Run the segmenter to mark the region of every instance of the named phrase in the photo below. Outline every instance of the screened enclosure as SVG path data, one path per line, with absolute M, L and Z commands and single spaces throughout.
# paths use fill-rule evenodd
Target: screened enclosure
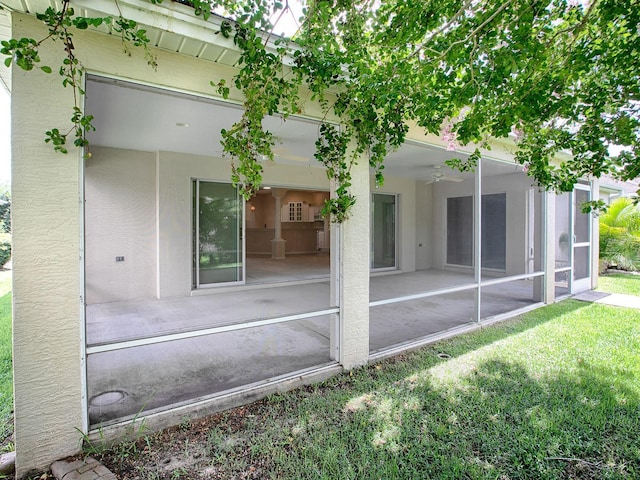
M 410 275 L 400 275 L 396 278 L 372 277 L 371 282 L 370 315 L 371 328 L 370 349 L 374 355 L 402 344 L 410 344 L 432 335 L 527 309 L 542 303 L 544 283 L 543 253 L 544 249 L 544 194 L 532 185 L 524 170 L 514 164 L 483 159 L 474 173 L 447 171 L 443 165 L 436 170 L 435 180 L 416 183 L 416 198 L 423 201 L 415 209 L 416 230 L 425 232 L 425 242 L 417 245 L 425 250 L 425 267 Z

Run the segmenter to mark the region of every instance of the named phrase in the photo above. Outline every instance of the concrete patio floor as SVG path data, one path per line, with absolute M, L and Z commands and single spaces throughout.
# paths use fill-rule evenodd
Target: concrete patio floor
M 87 369 L 90 424 L 94 427 L 131 418 L 143 411 L 150 412 L 186 404 L 254 384 L 332 364 L 330 352 L 330 324 L 333 314 L 240 330 L 92 354 L 87 357 Z M 328 279 L 317 279 L 310 283 L 273 284 L 270 288 L 245 289 L 181 298 L 124 302 L 87 306 L 87 345 L 98 345 L 233 324 L 327 309 L 331 307 Z M 370 307 L 370 352 L 377 352 L 472 322 L 475 317 L 475 289 L 414 300 Z M 406 274 L 371 276 L 369 297 L 372 302 L 448 287 L 468 284 L 473 278 L 463 274 L 439 271 L 422 271 Z M 482 317 L 486 318 L 533 305 L 533 281 L 523 280 L 482 289 Z

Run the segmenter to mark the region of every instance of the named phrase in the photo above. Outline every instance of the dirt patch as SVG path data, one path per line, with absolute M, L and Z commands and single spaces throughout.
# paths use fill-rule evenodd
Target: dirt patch
M 144 436 L 134 443 L 124 443 L 115 447 L 110 451 L 96 457 L 120 479 L 136 480 L 163 479 L 255 479 L 265 478 L 267 472 L 272 465 L 270 460 L 255 452 L 253 443 L 243 435 L 248 422 L 258 426 L 262 420 L 263 401 L 248 406 L 238 408 L 201 419 L 185 421 L 181 424 L 150 435 Z

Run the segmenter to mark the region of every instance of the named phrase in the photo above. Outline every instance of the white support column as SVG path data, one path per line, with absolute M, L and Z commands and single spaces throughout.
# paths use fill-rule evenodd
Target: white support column
M 334 223 L 330 223 L 330 300 L 332 308 L 333 307 L 342 305 L 340 296 L 341 292 L 340 284 L 341 258 L 342 251 L 341 248 L 341 228 L 339 224 Z M 340 362 L 341 342 L 340 338 L 341 334 L 341 314 L 335 314 L 331 316 L 330 325 L 330 359 Z M 331 188 L 331 192 L 333 196 L 335 188 L 332 181 Z
M 368 160 L 361 158 L 358 164 L 351 167 L 352 181 L 351 192 L 357 199 L 350 216 L 340 227 L 340 248 L 339 293 L 341 311 L 339 360 L 346 370 L 367 363 L 369 356 L 369 311 L 370 227 L 369 214 L 370 210 L 369 169 Z
M 272 244 L 272 259 L 285 259 L 286 242 L 281 235 L 281 214 L 282 200 L 288 191 L 285 189 L 272 189 L 272 195 L 275 200 L 275 216 L 274 223 L 275 227 L 274 238 L 271 242 Z
M 475 174 L 475 190 L 473 207 L 474 215 L 474 279 L 477 286 L 475 291 L 476 309 L 475 321 L 479 322 L 481 318 L 481 288 L 480 284 L 482 279 L 482 253 L 481 249 L 482 239 L 482 220 L 481 216 L 482 206 L 482 166 L 483 160 L 479 159 Z
M 543 299 L 545 304 L 550 304 L 555 302 L 555 260 L 556 254 L 555 247 L 555 243 L 556 234 L 555 230 L 556 222 L 556 194 L 547 190 L 544 194 L 543 224 L 544 234 L 544 269 L 545 275 Z
M 591 218 L 592 223 L 591 228 L 591 250 L 590 248 L 591 256 L 591 288 L 593 289 L 597 288 L 600 269 L 599 254 L 599 219 L 597 215 L 592 215 Z M 599 191 L 599 179 L 594 178 L 591 183 L 591 200 L 597 200 L 600 198 Z
M 83 386 L 82 287 L 79 276 L 82 156 L 79 150 L 70 145 L 68 155 L 58 154 L 42 140 L 44 131 L 56 126 L 64 131 L 69 125 L 69 114 L 73 101 L 71 89 L 63 88 L 58 77 L 35 70 L 27 73 L 16 67 L 12 68 L 12 168 L 13 300 L 14 437 L 16 452 L 16 478 L 22 478 L 29 470 L 47 467 L 52 461 L 77 453 L 79 449 L 80 430 L 85 429 Z M 12 14 L 12 37 L 41 38 L 47 34 L 41 22 L 30 16 Z M 39 47 L 42 58 L 58 59 L 59 46 L 50 42 Z

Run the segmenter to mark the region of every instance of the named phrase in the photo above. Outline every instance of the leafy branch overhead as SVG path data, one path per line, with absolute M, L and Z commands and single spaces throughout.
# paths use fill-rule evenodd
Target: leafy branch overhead
M 340 119 L 340 132 L 326 124 L 320 129 L 316 158 L 326 166 L 328 176 L 335 182 L 336 196 L 324 209 L 338 222 L 346 219 L 355 200 L 349 191 L 351 166 L 356 159 L 366 155 L 380 185 L 383 181 L 384 158 L 404 142 L 411 122 L 429 133 L 439 135 L 452 150 L 469 143 L 487 147 L 490 137 L 509 137 L 515 141 L 515 157 L 540 186 L 561 191 L 570 190 L 579 178 L 611 175 L 624 181 L 640 176 L 638 141 L 640 137 L 640 0 L 427 0 L 419 2 L 412 0 L 309 0 L 303 6 L 298 30 L 287 38 L 274 35 L 282 18 L 293 13 L 287 0 L 182 0 L 206 21 L 215 12 L 227 17 L 217 33 L 232 39 L 241 52 L 240 67 L 231 85 L 243 93 L 245 110 L 241 120 L 223 131 L 223 149 L 233 160 L 233 179 L 249 197 L 262 182 L 262 161 L 273 158 L 273 137 L 261 127 L 263 118 L 277 112 L 285 116 L 300 113 L 300 88 L 309 89 L 327 116 Z M 144 30 L 125 18 L 76 18 L 66 0 L 61 11 L 50 9 L 39 17 L 49 26 L 49 37 L 39 40 L 25 39 L 3 42 L 2 49 L 21 69 L 51 71 L 40 63 L 38 48 L 45 40 L 61 41 L 66 56 L 59 74 L 78 93 L 83 68 L 73 54 L 71 26 L 79 29 L 107 25 L 122 36 L 125 49 L 130 45 L 144 47 L 149 64 L 155 65 Z M 83 117 L 76 98 L 73 121 L 77 146 L 86 145 L 85 132 L 91 128 L 90 117 Z M 47 136 L 58 150 L 65 151 L 66 135 L 53 130 Z M 479 149 L 473 156 L 452 163 L 458 169 L 472 169 L 480 156 Z M 224 80 L 212 79 L 212 86 L 225 98 L 232 88 Z M 558 164 L 554 160 L 558 155 L 570 159 Z M 163 0 L 148 0 L 158 5 Z

